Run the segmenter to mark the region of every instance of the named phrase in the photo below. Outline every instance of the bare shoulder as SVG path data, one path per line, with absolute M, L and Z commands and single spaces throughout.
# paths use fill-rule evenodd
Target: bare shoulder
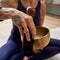
M 18 4 L 18 0 L 0 0 L 2 1 L 1 4 L 2 2 L 2 7 L 11 7 L 16 8 Z

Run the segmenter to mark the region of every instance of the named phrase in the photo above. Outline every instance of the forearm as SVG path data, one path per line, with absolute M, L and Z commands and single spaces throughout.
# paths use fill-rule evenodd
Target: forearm
M 12 8 L 3 8 L 2 11 L 7 12 L 8 12 L 7 16 L 6 14 L 4 15 L 0 13 L 0 23 L 3 19 L 3 21 L 6 20 L 11 19 L 14 24 L 17 25 L 21 23 L 21 20 L 23 16 L 23 19 L 26 14 L 16 9 Z
M 9 8 L 8 7 L 10 8 L 15 6 L 12 5 L 15 4 L 15 2 L 12 4 L 13 0 L 0 0 L 0 9 L 6 7 L 4 8 Z M 7 15 L 7 16 L 0 13 L 0 21 L 3 20 L 9 19 L 13 16 L 10 15 Z M 15 1 L 16 0 L 14 0 L 14 1 Z M 6 10 L 7 10 L 8 9 L 6 9 Z
M 10 16 L 6 16 L 8 17 L 1 15 L 0 16 L 0 21 L 5 21 L 3 20 L 10 19 L 12 17 Z
M 11 19 L 16 13 L 15 14 L 16 9 L 12 8 L 1 8 L 0 11 L 0 22 L 2 20 Z

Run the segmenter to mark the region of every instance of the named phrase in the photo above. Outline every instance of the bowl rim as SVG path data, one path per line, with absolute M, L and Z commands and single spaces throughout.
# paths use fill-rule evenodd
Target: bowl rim
M 44 27 L 36 26 L 36 29 L 38 27 L 43 28 L 48 30 L 47 34 L 42 36 L 42 37 L 39 38 L 41 39 L 45 37 L 49 34 L 50 36 L 50 30 L 46 27 Z M 35 40 L 35 39 L 34 38 L 34 40 Z

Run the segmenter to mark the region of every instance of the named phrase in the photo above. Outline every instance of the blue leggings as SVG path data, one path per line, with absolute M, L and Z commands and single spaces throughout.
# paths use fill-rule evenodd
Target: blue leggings
M 26 52 L 26 51 L 21 52 L 21 45 L 22 47 L 21 43 L 20 45 L 15 43 L 13 40 L 9 40 L 5 45 L 0 48 L 0 60 L 23 60 L 21 59 L 25 56 L 27 56 L 31 53 L 30 52 Z M 60 53 L 60 41 L 55 39 L 51 39 L 49 45 L 44 48 L 43 50 L 29 58 L 29 60 L 43 60 L 53 56 L 56 54 Z

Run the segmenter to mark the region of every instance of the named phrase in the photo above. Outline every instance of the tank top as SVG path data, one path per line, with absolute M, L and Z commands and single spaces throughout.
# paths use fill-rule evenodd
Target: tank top
M 14 41 L 17 43 L 21 42 L 20 34 L 18 29 L 13 23 L 13 26 L 10 37 L 9 36 L 9 40 L 13 40 Z M 38 0 L 38 4 L 36 8 L 35 9 L 35 16 L 33 18 L 35 25 L 38 26 L 39 24 L 40 12 L 40 0 Z M 20 0 L 18 0 L 18 5 L 17 10 L 19 10 L 25 13 L 26 13 L 26 9 L 22 4 Z

